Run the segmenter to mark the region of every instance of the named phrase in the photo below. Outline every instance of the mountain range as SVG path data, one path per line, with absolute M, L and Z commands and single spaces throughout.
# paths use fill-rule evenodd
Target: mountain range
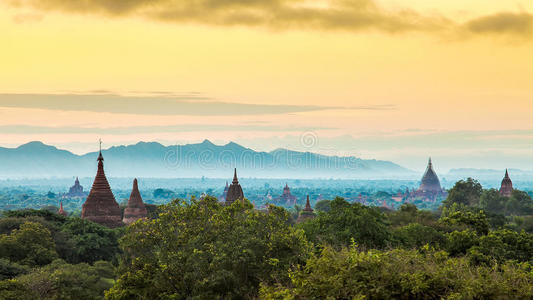
M 109 177 L 180 178 L 202 177 L 227 178 L 232 176 L 234 167 L 238 168 L 239 176 L 244 177 L 269 178 L 343 178 L 364 179 L 387 178 L 391 179 L 412 176 L 414 172 L 392 162 L 377 160 L 368 160 L 350 156 L 330 156 L 307 152 L 302 152 L 280 149 L 268 152 L 255 151 L 232 142 L 225 145 L 216 145 L 206 139 L 203 143 L 169 146 L 165 146 L 156 142 L 142 142 L 132 145 L 116 146 L 102 150 L 106 173 Z M 0 148 L 0 179 L 38 178 L 93 177 L 96 171 L 98 151 L 80 155 L 35 141 L 13 148 Z

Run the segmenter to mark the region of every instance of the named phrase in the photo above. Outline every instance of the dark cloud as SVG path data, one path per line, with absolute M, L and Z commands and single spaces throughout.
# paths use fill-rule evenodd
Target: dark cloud
M 32 6 L 41 10 L 56 10 L 69 12 L 102 14 L 110 16 L 121 16 L 132 15 L 170 22 L 195 23 L 230 26 L 232 25 L 259 26 L 277 29 L 297 28 L 308 29 L 333 29 L 353 31 L 373 29 L 390 33 L 412 31 L 420 31 L 433 30 L 445 28 L 449 21 L 444 18 L 432 16 L 428 17 L 419 14 L 412 10 L 388 11 L 381 8 L 372 0 L 334 0 L 324 1 L 328 5 L 324 7 L 310 6 L 306 0 L 111 0 L 85 0 L 81 1 L 63 0 L 11 0 L 12 4 L 20 6 Z
M 96 14 L 114 17 L 136 16 L 160 21 L 180 23 L 193 23 L 220 26 L 248 26 L 269 28 L 277 30 L 290 29 L 319 30 L 341 30 L 355 32 L 365 30 L 372 30 L 389 33 L 420 32 L 453 32 L 483 34 L 503 33 L 524 36 L 532 35 L 533 15 L 526 12 L 518 13 L 502 12 L 473 19 L 461 24 L 439 15 L 425 15 L 410 9 L 396 10 L 387 10 L 376 4 L 375 0 L 321 0 L 322 6 L 310 5 L 308 0 L 78 0 L 8 0 L 13 6 L 33 7 L 43 11 L 59 11 L 84 14 Z
M 529 35 L 533 33 L 533 15 L 528 13 L 500 13 L 486 16 L 475 19 L 468 22 L 465 25 L 468 30 L 474 33 L 493 33 L 506 34 L 525 35 Z
M 204 116 L 224 116 L 281 114 L 339 109 L 374 110 L 389 110 L 396 108 L 391 105 L 384 105 L 380 104 L 349 107 L 301 105 L 271 105 L 249 104 L 214 101 L 216 100 L 197 99 L 193 96 L 170 97 L 146 96 L 123 96 L 107 94 L 0 94 L 0 107 L 31 108 L 67 111 L 80 111 L 101 112 L 120 113 L 144 115 L 181 115 Z

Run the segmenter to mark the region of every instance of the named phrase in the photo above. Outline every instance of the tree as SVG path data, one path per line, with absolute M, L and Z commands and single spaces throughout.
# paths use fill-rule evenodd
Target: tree
M 14 262 L 30 266 L 41 266 L 50 263 L 53 259 L 57 258 L 57 254 L 55 250 L 55 245 L 52 239 L 50 231 L 45 227 L 39 223 L 27 222 L 20 226 L 20 228 L 12 231 L 10 235 L 4 234 L 0 235 L 0 258 L 6 258 Z
M 70 253 L 65 253 L 66 260 L 73 263 L 81 263 L 79 262 L 93 263 L 99 260 L 116 261 L 120 250 L 118 243 L 118 239 L 121 234 L 121 228 L 111 229 L 96 223 L 80 218 L 69 218 L 67 222 L 62 226 L 62 232 L 67 235 L 71 243 Z
M 327 246 L 319 255 L 311 257 L 304 267 L 296 268 L 290 271 L 291 284 L 279 285 L 262 284 L 260 299 L 528 299 L 533 297 L 533 275 L 529 273 L 527 266 L 523 267 L 508 262 L 498 268 L 480 266 L 472 266 L 466 258 L 450 258 L 444 251 L 434 251 L 427 248 L 419 250 L 403 250 L 397 249 L 386 251 L 375 250 L 361 251 L 356 247 L 337 251 Z
M 56 261 L 29 274 L 20 276 L 17 281 L 23 284 L 28 289 L 38 296 L 39 299 L 85 299 L 89 300 L 96 299 L 102 299 L 104 295 L 104 291 L 112 287 L 111 278 L 101 277 L 99 270 L 102 266 L 98 269 L 88 264 L 83 263 L 74 265 L 68 264 L 61 260 Z M 112 268 L 107 262 L 108 268 Z
M 254 210 L 249 201 L 237 201 L 230 206 L 221 206 L 215 198 L 209 196 L 199 200 L 192 198 L 189 202 L 182 200 L 176 200 L 169 204 L 161 206 L 161 213 L 157 219 L 144 222 L 138 222 L 127 228 L 127 233 L 121 241 L 125 254 L 119 269 L 120 276 L 116 284 L 106 295 L 107 299 L 175 299 L 196 298 L 201 299 L 224 298 L 256 298 L 260 282 L 273 283 L 288 282 L 288 268 L 304 263 L 310 251 L 310 245 L 306 242 L 303 232 L 295 229 L 289 225 L 289 214 L 285 209 L 273 206 L 266 212 Z
M 394 231 L 394 236 L 397 241 L 404 247 L 412 249 L 418 248 L 423 246 L 427 244 L 437 248 L 439 248 L 446 240 L 443 234 L 431 227 L 425 226 L 421 224 L 417 223 L 413 223 L 399 228 Z
M 422 224 L 427 226 L 431 226 L 435 224 L 437 220 L 437 216 L 432 212 L 423 210 L 419 210 L 414 204 L 406 203 L 407 204 L 402 204 L 398 210 L 391 212 L 387 215 L 390 221 L 392 226 L 403 226 L 408 225 L 412 223 L 417 223 Z
M 352 244 L 352 239 L 359 244 L 369 248 L 380 247 L 385 247 L 391 240 L 391 234 L 387 225 L 385 216 L 378 208 L 364 206 L 358 203 L 350 204 L 342 198 L 338 197 L 331 202 L 331 209 L 329 212 L 319 213 L 317 217 L 301 224 L 300 225 L 304 230 L 308 239 L 316 244 L 327 244 L 332 245 L 338 248 Z
M 320 200 L 315 203 L 314 209 L 318 211 L 327 212 L 329 212 L 331 208 L 331 200 Z
M 447 199 L 442 203 L 446 206 L 450 206 L 455 203 L 460 204 L 467 206 L 474 206 L 478 205 L 483 190 L 481 185 L 478 181 L 471 178 L 466 179 L 468 180 L 461 180 L 455 183 L 454 187 L 449 190 Z

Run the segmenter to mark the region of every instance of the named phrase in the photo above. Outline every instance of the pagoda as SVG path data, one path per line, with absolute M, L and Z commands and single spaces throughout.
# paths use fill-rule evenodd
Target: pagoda
M 147 218 L 147 210 L 144 204 L 138 188 L 138 182 L 136 177 L 133 182 L 132 192 L 131 193 L 128 201 L 127 206 L 124 211 L 123 222 L 126 224 L 130 224 L 138 220 Z
M 219 198 L 219 201 L 224 202 L 226 201 L 226 199 L 229 187 L 227 180 L 226 183 L 224 190 L 222 194 Z
M 296 222 L 299 223 L 300 223 L 313 218 L 315 217 L 314 211 L 311 207 L 309 197 L 309 195 L 307 195 L 306 204 L 305 208 L 301 211 Z
M 233 180 L 228 189 L 225 201 L 225 205 L 230 205 L 237 200 L 243 200 L 244 198 L 243 190 L 238 181 L 236 168 L 235 167 Z
M 499 191 L 501 196 L 508 197 L 509 197 L 512 195 L 513 189 L 513 185 L 511 180 L 508 174 L 508 170 L 506 169 L 504 178 L 503 179 L 501 183 L 501 186 Z
M 58 213 L 60 215 L 67 216 L 67 212 L 64 210 L 63 205 L 61 200 L 60 203 L 60 207 Z
M 289 187 L 287 183 L 283 189 L 283 193 L 280 197 L 276 199 L 276 201 L 286 205 L 292 206 L 296 204 L 296 200 L 297 200 L 295 196 L 291 194 L 290 188 Z
M 70 186 L 69 192 L 66 195 L 66 196 L 71 197 L 85 197 L 86 195 L 86 194 L 83 190 L 83 186 L 81 186 L 79 180 L 77 176 L 74 184 L 71 188 Z
M 104 159 L 100 150 L 98 158 L 98 169 L 92 187 L 88 196 L 82 207 L 81 218 L 92 221 L 111 228 L 122 226 L 121 210 L 112 192 L 104 172 L 104 167 L 103 163 Z
M 422 192 L 434 192 L 432 193 L 442 192 L 442 190 L 439 179 L 434 170 L 433 169 L 431 158 L 429 158 L 429 160 L 428 165 L 424 174 L 421 180 L 421 184 L 418 190 Z

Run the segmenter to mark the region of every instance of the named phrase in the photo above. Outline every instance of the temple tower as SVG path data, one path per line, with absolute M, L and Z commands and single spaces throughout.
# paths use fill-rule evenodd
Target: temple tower
M 315 217 L 314 211 L 311 207 L 309 197 L 309 195 L 307 195 L 306 203 L 305 207 L 300 213 L 296 222 L 299 223 L 303 222 L 309 219 L 311 219 Z
M 100 152 L 97 160 L 98 162 L 98 169 L 92 187 L 88 196 L 82 207 L 82 212 L 81 217 L 111 228 L 118 227 L 123 225 L 121 215 L 121 211 L 118 204 L 115 199 L 104 172 L 104 167 L 103 163 L 104 159 L 100 150 Z
M 435 193 L 438 192 L 442 192 L 442 190 L 439 179 L 434 170 L 433 169 L 431 158 L 429 158 L 429 160 L 427 168 L 421 180 L 421 184 L 418 190 L 422 192 L 431 192 Z
M 501 183 L 501 186 L 499 191 L 502 196 L 506 197 L 510 197 L 512 194 L 513 189 L 513 185 L 511 180 L 508 174 L 508 170 L 506 169 L 504 178 L 503 179 Z
M 138 182 L 136 177 L 133 182 L 132 192 L 131 193 L 128 201 L 127 206 L 124 211 L 123 222 L 126 224 L 130 224 L 140 219 L 144 219 L 148 216 L 146 208 L 144 204 L 138 188 Z
M 226 205 L 230 205 L 237 200 L 243 200 L 244 196 L 242 188 L 239 183 L 237 176 L 236 168 L 235 167 L 233 180 L 232 182 L 228 189 L 226 197 L 225 202 Z
M 63 205 L 61 200 L 60 202 L 60 207 L 58 213 L 59 214 L 65 216 L 67 216 L 67 212 L 64 210 Z

